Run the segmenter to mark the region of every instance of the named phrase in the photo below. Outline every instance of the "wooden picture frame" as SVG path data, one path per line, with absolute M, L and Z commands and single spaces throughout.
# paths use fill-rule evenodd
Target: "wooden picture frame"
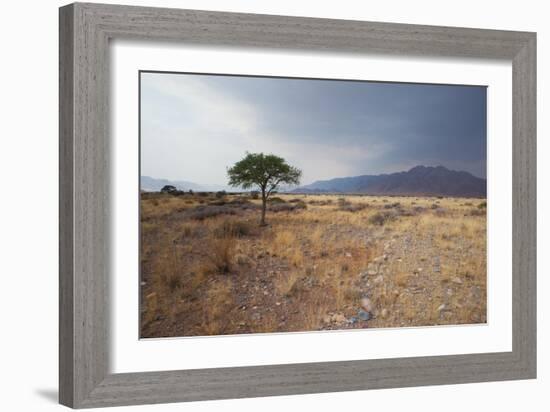
M 76 3 L 60 8 L 60 345 L 60 403 L 75 408 L 267 396 L 536 378 L 536 37 L 535 33 L 262 15 L 95 4 Z M 221 45 L 302 50 L 322 50 L 353 53 L 409 54 L 435 56 L 493 58 L 512 61 L 513 71 L 513 339 L 511 352 L 279 365 L 115 374 L 109 374 L 108 315 L 109 302 L 108 253 L 109 100 L 109 40 L 118 38 L 181 42 L 200 45 Z

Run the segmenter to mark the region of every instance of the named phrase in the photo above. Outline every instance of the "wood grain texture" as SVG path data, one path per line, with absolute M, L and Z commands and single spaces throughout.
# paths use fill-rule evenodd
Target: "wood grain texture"
M 76 3 L 60 9 L 60 403 L 75 408 L 293 394 L 533 378 L 536 374 L 536 166 L 536 37 L 533 33 L 261 15 Z M 238 46 L 325 51 L 341 53 L 373 53 L 505 59 L 513 63 L 513 188 L 513 351 L 502 353 L 263 366 L 122 374 L 109 374 L 108 315 L 109 279 L 109 153 L 108 116 L 109 40 L 117 38 L 183 42 L 187 44 Z

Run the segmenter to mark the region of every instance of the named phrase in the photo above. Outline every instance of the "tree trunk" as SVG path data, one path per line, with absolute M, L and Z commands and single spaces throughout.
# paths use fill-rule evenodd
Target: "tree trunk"
M 265 191 L 266 190 L 262 189 L 262 210 L 260 226 L 266 226 L 265 218 L 266 212 L 266 206 L 267 200 L 266 196 Z

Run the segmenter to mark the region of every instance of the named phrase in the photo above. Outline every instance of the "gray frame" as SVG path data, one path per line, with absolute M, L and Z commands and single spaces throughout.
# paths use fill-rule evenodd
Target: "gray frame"
M 282 395 L 397 387 L 536 378 L 536 34 L 532 33 L 338 20 L 76 3 L 60 8 L 60 353 L 60 403 L 74 408 Z M 513 63 L 513 346 L 512 352 L 388 359 L 118 374 L 109 374 L 108 321 L 108 178 L 109 154 L 108 117 L 109 107 L 108 94 L 109 40 L 114 38 L 177 41 L 202 45 L 221 45 L 363 53 L 381 53 L 505 59 Z

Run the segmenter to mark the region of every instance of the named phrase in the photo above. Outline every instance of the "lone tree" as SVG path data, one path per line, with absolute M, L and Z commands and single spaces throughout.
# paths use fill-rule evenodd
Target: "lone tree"
M 298 169 L 288 164 L 283 158 L 270 154 L 266 155 L 262 153 L 247 153 L 245 157 L 228 170 L 229 181 L 229 185 L 235 187 L 241 187 L 244 189 L 249 189 L 253 187 L 258 187 L 261 193 L 262 203 L 262 209 L 260 225 L 265 226 L 266 224 L 265 219 L 267 200 L 274 190 L 277 190 L 279 184 L 294 184 L 298 186 L 302 172 Z

